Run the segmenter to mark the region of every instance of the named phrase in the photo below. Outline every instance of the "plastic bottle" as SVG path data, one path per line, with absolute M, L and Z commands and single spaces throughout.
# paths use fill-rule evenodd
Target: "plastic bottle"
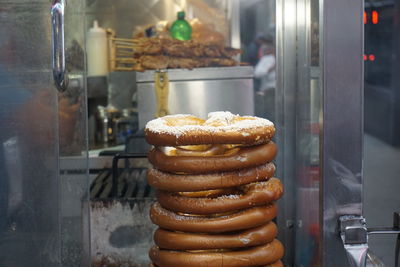
M 185 40 L 191 40 L 192 28 L 189 23 L 185 20 L 185 11 L 181 11 L 177 13 L 177 19 L 172 25 L 170 29 L 171 36 L 175 39 L 184 41 Z
M 93 23 L 93 27 L 88 31 L 86 44 L 87 58 L 87 70 L 88 76 L 104 76 L 108 75 L 108 47 L 107 36 L 106 31 L 102 28 L 98 26 L 98 22 L 95 20 Z

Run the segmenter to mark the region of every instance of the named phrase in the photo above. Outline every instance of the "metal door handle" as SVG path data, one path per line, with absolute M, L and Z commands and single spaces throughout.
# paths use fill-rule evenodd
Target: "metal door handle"
M 350 267 L 365 267 L 368 248 L 368 235 L 365 220 L 362 216 L 345 215 L 340 217 L 339 220 L 340 234 L 345 250 L 348 260 Z
M 340 235 L 351 267 L 366 267 L 366 259 L 368 248 L 368 236 L 375 234 L 397 234 L 397 239 L 395 251 L 395 266 L 400 267 L 399 257 L 400 259 L 400 212 L 395 212 L 393 218 L 393 227 L 367 228 L 365 218 L 361 216 L 348 215 L 344 215 L 339 218 Z
M 67 89 L 68 85 L 68 77 L 66 72 L 65 57 L 65 51 L 64 28 L 64 9 L 66 4 L 66 0 L 53 0 L 51 11 L 52 34 L 53 54 L 53 76 L 56 87 L 59 92 L 63 92 Z

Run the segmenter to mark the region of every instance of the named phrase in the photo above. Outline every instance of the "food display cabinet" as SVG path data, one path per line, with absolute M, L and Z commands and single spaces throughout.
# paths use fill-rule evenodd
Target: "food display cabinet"
M 146 120 L 154 115 L 155 103 L 152 78 L 157 73 L 171 73 L 171 90 L 175 93 L 173 101 L 166 101 L 172 111 L 191 110 L 202 115 L 208 107 L 225 109 L 231 107 L 249 115 L 256 114 L 274 121 L 277 131 L 275 140 L 279 148 L 276 176 L 284 183 L 285 195 L 279 202 L 278 237 L 285 246 L 284 266 L 363 266 L 367 254 L 369 230 L 362 215 L 363 56 L 363 1 L 285 0 L 117 0 L 34 0 L 0 1 L 0 163 L 0 266 L 148 266 L 147 252 L 151 244 L 153 227 L 148 216 L 149 205 L 154 199 L 154 193 L 145 181 L 147 148 L 141 129 Z M 179 10 L 186 10 L 189 18 L 198 18 L 223 34 L 226 45 L 244 50 L 242 56 L 235 59 L 251 65 L 208 69 L 146 71 L 141 73 L 116 68 L 104 77 L 86 77 L 86 34 L 94 19 L 103 27 L 112 29 L 116 37 L 129 39 L 138 26 L 153 25 L 160 21 L 172 21 Z M 274 86 L 265 90 L 256 87 L 250 57 L 251 47 L 258 44 L 253 40 L 260 32 L 271 37 L 274 43 L 276 80 Z M 103 137 L 121 129 L 132 131 L 119 144 L 116 137 L 104 139 L 104 144 L 92 146 L 90 141 L 92 129 L 99 119 L 95 106 L 109 103 L 118 109 L 134 110 L 116 124 L 108 127 Z M 100 122 L 109 124 L 103 111 Z M 136 121 L 137 125 L 131 128 L 125 126 Z

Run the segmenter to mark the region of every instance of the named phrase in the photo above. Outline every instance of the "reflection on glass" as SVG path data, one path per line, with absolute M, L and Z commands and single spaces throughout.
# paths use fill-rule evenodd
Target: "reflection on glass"
M 51 46 L 47 35 L 50 31 L 49 10 L 49 3 L 43 4 L 30 1 L 9 1 L 1 3 L 0 28 L 0 211 L 0 266 L 57 266 L 60 261 L 60 245 L 58 207 L 59 203 L 58 174 L 58 153 L 57 135 L 58 131 L 57 108 L 57 94 L 52 81 L 51 64 Z
M 88 163 L 87 148 L 87 121 L 86 108 L 87 104 L 85 82 L 84 83 L 85 71 L 84 32 L 84 1 L 76 0 L 69 0 L 65 10 L 65 35 L 66 65 L 69 77 L 69 85 L 67 90 L 63 93 L 58 94 L 58 120 L 59 124 L 58 135 L 59 156 L 60 198 L 59 214 L 60 218 L 61 250 L 61 262 L 62 266 L 89 266 L 89 216 L 88 205 L 89 201 L 88 188 L 89 185 L 87 169 Z

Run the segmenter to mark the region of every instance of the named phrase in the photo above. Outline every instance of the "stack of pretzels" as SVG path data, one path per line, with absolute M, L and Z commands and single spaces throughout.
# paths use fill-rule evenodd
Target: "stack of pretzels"
M 149 254 L 153 266 L 164 267 L 206 266 L 211 267 L 241 266 L 245 267 L 256 266 L 283 267 L 281 260 L 285 249 L 277 239 L 277 227 L 273 221 L 277 214 L 277 207 L 275 203 L 283 194 L 283 187 L 278 179 L 272 177 L 276 169 L 272 162 L 277 152 L 277 147 L 271 140 L 275 132 L 274 125 L 268 120 L 255 117 L 234 115 L 228 112 L 214 112 L 209 114 L 209 118 L 205 120 L 189 115 L 170 115 L 150 121 L 145 127 L 146 140 L 154 146 L 149 153 L 148 158 L 154 168 L 148 171 L 148 183 L 157 189 L 157 202 L 151 207 L 150 216 L 153 223 L 159 226 L 154 235 L 155 246 L 151 248 Z

